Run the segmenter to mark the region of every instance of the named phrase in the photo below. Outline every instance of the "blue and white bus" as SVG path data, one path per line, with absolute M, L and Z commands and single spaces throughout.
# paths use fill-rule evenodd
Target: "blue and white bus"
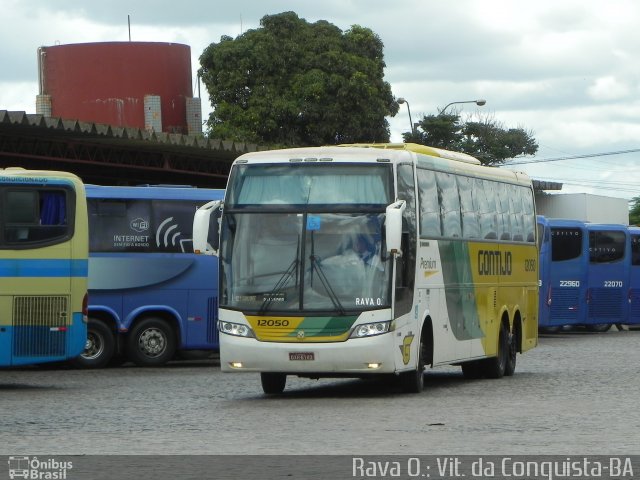
M 193 254 L 192 229 L 194 212 L 211 199 L 222 199 L 224 191 L 176 186 L 152 186 L 120 187 L 87 185 L 89 224 L 89 318 L 87 343 L 83 354 L 74 362 L 82 367 L 101 368 L 112 362 L 129 360 L 140 366 L 161 365 L 172 359 L 178 350 L 218 350 L 218 333 L 216 328 L 218 300 L 217 273 L 217 257 Z

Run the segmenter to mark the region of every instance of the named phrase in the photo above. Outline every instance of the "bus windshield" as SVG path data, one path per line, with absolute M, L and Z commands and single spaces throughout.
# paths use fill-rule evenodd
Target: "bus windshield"
M 392 202 L 391 164 L 304 163 L 236 165 L 231 173 L 225 204 L 225 216 L 222 224 L 221 239 L 226 244 L 221 259 L 221 301 L 226 307 L 262 313 L 275 311 L 287 313 L 314 311 L 340 314 L 367 309 L 388 308 L 390 303 L 391 262 L 384 253 L 382 234 L 385 207 Z
M 282 213 L 262 214 L 240 213 L 226 215 L 222 228 L 225 256 L 221 258 L 222 278 L 222 302 L 227 307 L 263 313 L 270 311 L 286 312 L 319 311 L 344 314 L 348 311 L 383 308 L 390 306 L 391 261 L 384 253 L 382 231 L 383 213 Z
M 326 163 L 311 165 L 304 163 L 298 164 L 236 165 L 232 174 L 225 202 L 225 208 L 229 209 L 253 206 L 270 206 L 317 205 L 324 204 L 350 206 L 385 206 L 391 203 L 391 168 L 389 164 L 372 165 L 342 164 Z

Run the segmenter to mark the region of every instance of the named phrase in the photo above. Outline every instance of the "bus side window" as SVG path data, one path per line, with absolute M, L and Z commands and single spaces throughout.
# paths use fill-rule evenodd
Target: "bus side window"
M 423 169 L 418 169 L 417 172 L 419 195 L 420 237 L 433 237 L 437 238 L 442 236 L 442 231 L 440 217 L 440 208 L 438 200 L 438 195 L 435 177 L 435 173 L 431 170 Z
M 480 231 L 481 238 L 488 239 L 497 239 L 497 219 L 494 188 L 494 182 L 487 180 L 479 179 L 475 179 L 475 188 L 473 192 L 476 203 L 480 212 Z
M 442 172 L 436 172 L 436 178 L 439 196 L 441 203 L 442 232 L 444 237 L 462 237 L 462 229 L 460 215 L 460 200 L 455 175 Z

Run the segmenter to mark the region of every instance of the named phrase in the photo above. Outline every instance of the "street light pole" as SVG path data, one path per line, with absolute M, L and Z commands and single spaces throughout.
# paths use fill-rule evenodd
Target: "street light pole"
M 440 109 L 439 115 L 442 115 L 448 107 L 455 104 L 474 103 L 479 106 L 483 106 L 486 104 L 486 100 L 482 99 L 476 99 L 478 100 L 462 101 L 458 101 L 452 102 L 448 104 L 441 110 Z
M 415 132 L 414 127 L 412 120 L 409 103 L 405 98 L 401 97 L 399 97 L 396 101 L 400 104 L 406 104 L 407 107 L 410 124 L 411 130 L 410 129 L 412 136 Z

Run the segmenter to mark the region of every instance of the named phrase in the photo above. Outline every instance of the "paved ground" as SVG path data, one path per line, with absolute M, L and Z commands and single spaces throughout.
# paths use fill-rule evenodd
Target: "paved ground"
M 462 454 L 630 454 L 640 452 L 640 383 L 638 376 L 640 361 L 640 331 L 613 331 L 602 334 L 577 333 L 541 336 L 539 347 L 519 357 L 515 376 L 498 380 L 464 380 L 458 367 L 430 370 L 426 376 L 426 390 L 420 395 L 403 395 L 392 383 L 380 381 L 290 379 L 283 396 L 263 397 L 258 375 L 221 374 L 215 361 L 185 362 L 154 369 L 127 367 L 94 371 L 33 368 L 0 370 L 0 455 L 141 454 L 421 454 L 457 455 Z

